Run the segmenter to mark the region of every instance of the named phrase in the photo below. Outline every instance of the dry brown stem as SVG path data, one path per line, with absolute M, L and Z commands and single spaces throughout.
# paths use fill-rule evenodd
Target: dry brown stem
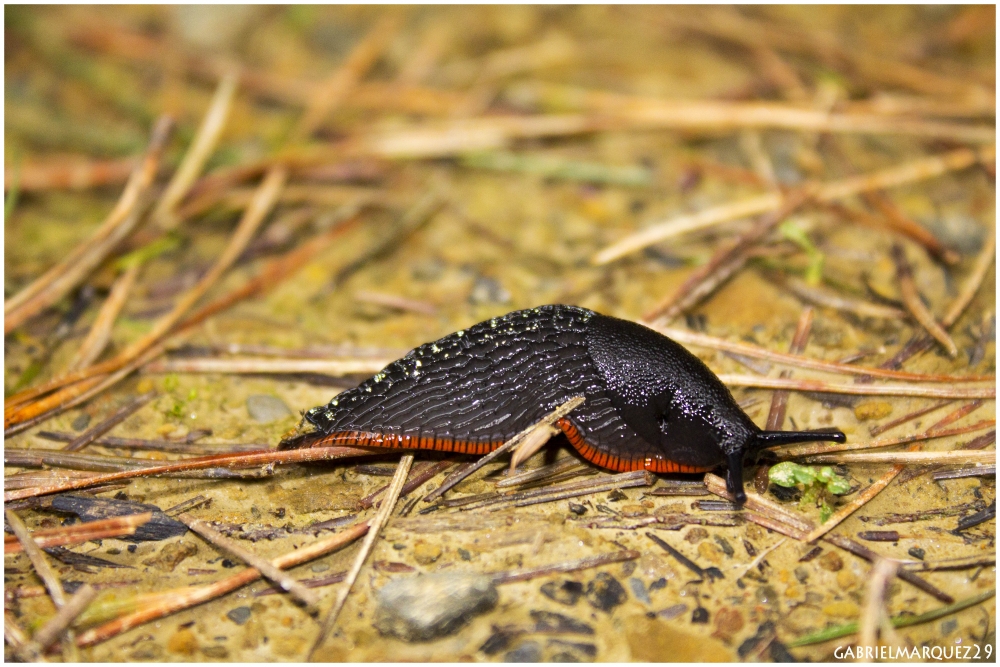
M 66 295 L 99 265 L 135 227 L 141 217 L 141 202 L 146 196 L 158 171 L 162 156 L 173 128 L 173 120 L 165 116 L 159 119 L 154 127 L 146 154 L 130 178 L 117 204 L 102 224 L 87 241 L 70 252 L 64 259 L 11 298 L 5 300 L 4 311 L 5 316 L 4 331 L 8 333 Z
M 318 613 L 318 597 L 295 579 L 265 559 L 244 548 L 237 542 L 221 534 L 204 521 L 185 513 L 180 513 L 174 517 L 189 527 L 188 528 L 202 537 L 211 544 L 225 553 L 241 560 L 251 567 L 257 570 L 280 589 L 290 594 L 297 600 L 304 604 L 311 613 Z
M 949 172 L 967 168 L 977 163 L 995 161 L 995 148 L 986 147 L 978 150 L 962 149 L 905 163 L 879 171 L 820 184 L 815 191 L 815 199 L 819 202 L 830 202 L 869 191 L 885 189 L 929 179 Z M 607 247 L 594 256 L 592 262 L 597 265 L 605 264 L 654 244 L 684 233 L 707 228 L 728 221 L 774 211 L 783 205 L 785 198 L 781 193 L 770 193 L 712 207 L 693 214 L 679 216 L 650 226 Z
M 134 534 L 135 530 L 149 521 L 152 517 L 152 513 L 147 513 L 118 517 L 68 526 L 49 529 L 40 529 L 31 534 L 33 540 L 42 548 L 80 543 L 92 540 L 125 536 Z M 15 536 L 4 536 L 4 554 L 19 553 L 22 549 L 21 544 Z
M 65 372 L 72 372 L 93 364 L 105 349 L 111 338 L 111 332 L 114 324 L 136 282 L 141 266 L 137 263 L 127 268 L 115 281 L 107 298 L 101 308 L 86 338 L 68 365 Z
M 955 358 L 958 353 L 957 346 L 942 326 L 938 323 L 922 301 L 913 277 L 913 272 L 902 246 L 894 243 L 891 254 L 896 265 L 896 276 L 903 302 L 911 315 L 925 330 L 943 346 L 951 358 Z
M 811 330 L 814 315 L 813 308 L 805 308 L 800 316 L 789 350 L 789 354 L 801 354 L 805 349 Z M 788 393 L 783 391 L 775 391 L 772 395 L 772 400 L 765 428 L 767 430 L 780 430 L 784 422 L 787 406 Z M 791 376 L 791 370 L 783 370 L 778 377 L 786 378 Z
M 207 373 L 230 374 L 262 374 L 273 373 L 282 374 L 305 373 L 317 373 L 334 376 L 340 376 L 356 374 L 374 374 L 393 361 L 393 359 L 278 359 L 230 358 L 184 359 L 158 360 L 146 365 L 142 371 L 148 373 Z
M 80 648 L 100 643 L 140 625 L 219 597 L 261 578 L 261 573 L 254 568 L 249 568 L 210 585 L 199 587 L 189 587 L 165 592 L 157 596 L 158 603 L 126 615 L 85 632 L 76 640 Z M 338 534 L 302 547 L 271 560 L 272 565 L 281 569 L 291 568 L 348 545 L 368 532 L 369 523 L 365 520 Z
M 905 396 L 913 396 L 943 398 L 995 398 L 995 386 L 979 387 L 929 387 L 906 384 L 865 385 L 855 384 L 831 383 L 817 380 L 770 378 L 736 374 L 719 374 L 719 379 L 726 385 L 791 390 L 795 391 L 839 393 L 856 395 Z
M 938 382 L 942 383 L 985 382 L 995 381 L 994 375 L 959 376 L 922 374 L 833 362 L 773 351 L 756 345 L 723 339 L 678 328 L 640 323 L 668 336 L 678 342 L 747 356 L 798 367 L 849 375 L 865 376 L 914 382 Z
M 359 456 L 382 455 L 391 450 L 384 448 L 335 447 L 314 447 L 286 451 L 266 450 L 254 452 L 224 454 L 183 460 L 153 467 L 107 474 L 81 480 L 77 480 L 49 486 L 5 492 L 4 497 L 5 502 L 65 491 L 90 487 L 95 485 L 140 477 L 154 476 L 166 473 L 181 472 L 217 467 L 228 468 L 242 468 L 264 466 L 271 464 L 294 463 L 325 460 L 334 460 Z
M 370 524 L 370 528 L 360 549 L 348 573 L 344 584 L 338 592 L 337 597 L 332 608 L 322 623 L 321 629 L 308 654 L 310 661 L 335 625 L 352 587 L 358 576 L 362 567 L 367 559 L 382 528 L 394 509 L 414 459 L 413 455 L 407 454 L 401 457 L 396 473 L 392 480 L 384 502 L 375 518 Z
M 815 286 L 808 285 L 804 280 L 791 276 L 780 278 L 780 284 L 804 301 L 820 306 L 851 313 L 863 317 L 873 317 L 887 319 L 899 319 L 905 316 L 905 312 L 897 308 L 876 304 L 866 301 L 844 297 L 830 290 Z
M 236 90 L 238 81 L 234 73 L 228 71 L 221 79 L 203 120 L 188 150 L 152 213 L 150 218 L 162 229 L 167 230 L 175 228 L 180 220 L 173 211 L 187 193 L 214 150 L 225 126 Z
M 85 157 L 73 155 L 22 164 L 19 172 L 9 168 L 5 170 L 5 190 L 10 190 L 16 172 L 18 188 L 21 192 L 38 192 L 54 190 L 82 190 L 125 183 L 136 167 L 137 162 L 136 158 L 127 158 L 111 160 L 96 160 Z

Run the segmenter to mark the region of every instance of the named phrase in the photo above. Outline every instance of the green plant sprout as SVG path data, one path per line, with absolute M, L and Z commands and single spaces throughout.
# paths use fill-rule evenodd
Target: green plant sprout
M 794 222 L 790 220 L 780 225 L 779 230 L 783 237 L 801 248 L 806 254 L 808 258 L 808 264 L 805 275 L 805 280 L 809 285 L 817 286 L 822 280 L 825 258 L 823 253 L 814 245 L 804 230 Z
M 831 467 L 827 466 L 816 468 L 800 465 L 790 461 L 784 461 L 770 468 L 768 472 L 769 481 L 777 485 L 788 488 L 801 484 L 803 488 L 803 494 L 800 504 L 801 508 L 815 503 L 820 506 L 820 516 L 821 522 L 825 522 L 830 516 L 833 510 L 827 502 L 826 494 L 843 495 L 849 492 L 851 488 L 850 483 L 845 479 L 837 475 Z

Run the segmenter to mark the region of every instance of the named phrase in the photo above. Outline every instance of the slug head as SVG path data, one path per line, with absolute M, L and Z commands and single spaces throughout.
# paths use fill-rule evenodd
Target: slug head
M 607 393 L 620 418 L 667 460 L 695 469 L 708 469 L 724 463 L 728 466 L 727 489 L 741 505 L 746 499 L 742 479 L 744 455 L 764 447 L 781 444 L 822 440 L 844 442 L 845 435 L 838 431 L 761 431 L 741 409 L 729 391 L 704 363 L 676 342 L 651 329 L 633 322 L 595 314 L 588 324 L 587 351 L 606 386 Z

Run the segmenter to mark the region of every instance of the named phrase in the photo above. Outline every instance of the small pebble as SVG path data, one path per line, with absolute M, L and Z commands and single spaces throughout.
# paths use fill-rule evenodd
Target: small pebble
M 424 542 L 418 542 L 415 546 L 413 550 L 414 557 L 417 563 L 423 565 L 430 565 L 439 559 L 442 554 L 442 548 L 436 544 L 431 544 Z
M 692 617 L 692 623 L 708 623 L 709 619 L 709 613 L 707 609 L 703 607 L 699 607 L 694 610 Z
M 222 646 L 210 646 L 202 649 L 202 655 L 208 658 L 215 659 L 223 659 L 227 658 L 229 654 L 227 649 Z
M 912 547 L 908 549 L 908 554 L 914 558 L 921 560 L 923 560 L 925 556 L 925 550 L 919 547 Z
M 843 565 L 843 561 L 837 553 L 833 552 L 829 552 L 818 559 L 818 563 L 822 568 L 831 572 L 836 572 L 842 569 Z
M 600 573 L 587 584 L 586 597 L 589 603 L 596 608 L 603 611 L 609 611 L 627 600 L 627 594 L 622 586 L 613 576 L 606 573 Z
M 76 431 L 81 431 L 87 428 L 90 423 L 91 419 L 90 415 L 86 413 L 81 413 L 75 417 L 70 426 Z
M 268 423 L 291 416 L 292 412 L 288 407 L 280 398 L 270 395 L 251 395 L 246 400 L 246 407 L 250 418 L 259 423 Z
M 506 304 L 511 302 L 511 295 L 496 279 L 488 277 L 479 277 L 476 281 L 468 297 L 468 302 L 473 305 L 484 304 Z
M 167 650 L 170 652 L 189 656 L 194 654 L 198 649 L 197 639 L 192 631 L 188 628 L 184 628 L 174 633 L 167 642 Z
M 514 650 L 507 652 L 504 656 L 504 662 L 529 663 L 536 663 L 541 661 L 542 654 L 540 645 L 536 642 L 532 641 L 526 641 Z
M 664 620 L 670 620 L 679 616 L 687 610 L 687 605 L 683 603 L 679 603 L 655 613 L 655 615 Z
M 159 553 L 152 557 L 141 562 L 145 565 L 148 565 L 163 572 L 172 572 L 178 564 L 187 558 L 197 553 L 198 549 L 197 545 L 191 542 L 182 540 L 174 543 L 168 543 L 161 549 Z
M 541 590 L 542 594 L 555 601 L 570 606 L 575 605 L 584 592 L 584 587 L 581 582 L 570 580 L 565 580 L 561 582 L 548 582 L 542 585 Z
M 231 621 L 240 626 L 244 625 L 251 617 L 251 610 L 249 606 L 240 606 L 229 611 L 226 615 Z
M 725 538 L 721 536 L 715 535 L 713 538 L 720 548 L 725 554 L 728 558 L 734 556 L 735 552 L 734 548 L 731 545 Z
M 490 578 L 482 575 L 446 572 L 395 579 L 380 589 L 376 595 L 378 603 L 374 624 L 381 633 L 398 637 L 406 641 L 425 641 L 453 633 L 477 614 L 490 610 L 495 606 L 499 596 L 495 586 Z
M 685 536 L 684 539 L 690 543 L 695 544 L 709 537 L 709 532 L 705 529 L 700 527 L 696 527 L 689 530 Z
M 631 577 L 628 581 L 630 590 L 631 590 L 634 597 L 641 602 L 648 604 L 652 604 L 644 584 L 641 580 L 635 577 Z
M 886 401 L 866 401 L 855 405 L 854 410 L 855 417 L 860 421 L 865 421 L 885 418 L 891 414 L 893 410 L 892 404 Z
M 569 504 L 569 511 L 576 515 L 581 516 L 587 512 L 586 506 L 571 502 Z
M 649 591 L 662 589 L 666 587 L 667 583 L 667 579 L 662 577 L 650 583 Z

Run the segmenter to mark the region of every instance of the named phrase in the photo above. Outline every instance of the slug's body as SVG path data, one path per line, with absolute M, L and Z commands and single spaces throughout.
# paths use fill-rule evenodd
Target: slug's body
M 742 455 L 760 445 L 809 440 L 844 440 L 841 432 L 762 432 L 739 407 L 728 390 L 699 359 L 673 341 L 646 327 L 577 307 L 556 305 L 513 312 L 475 325 L 419 347 L 353 389 L 341 393 L 328 404 L 307 410 L 304 418 L 318 430 L 319 438 L 310 438 L 312 445 L 353 445 L 425 449 L 477 454 L 491 451 L 574 396 L 584 396 L 586 402 L 557 423 L 577 452 L 594 464 L 617 471 L 704 472 L 726 462 L 729 468 L 728 487 L 742 502 Z

